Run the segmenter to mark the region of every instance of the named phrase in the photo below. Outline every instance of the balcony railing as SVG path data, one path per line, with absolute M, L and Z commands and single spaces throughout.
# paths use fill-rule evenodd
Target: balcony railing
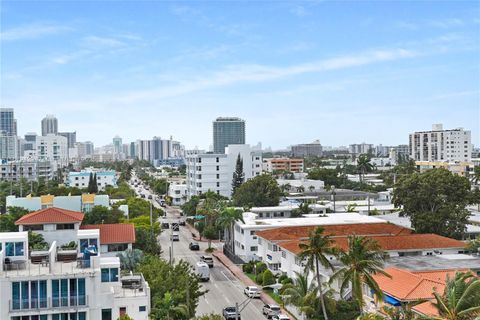
M 88 304 L 88 295 L 81 295 L 77 297 L 67 297 L 47 298 L 25 299 L 17 299 L 9 300 L 9 306 L 10 312 L 16 312 L 33 311 L 44 310 L 48 309 L 86 307 Z

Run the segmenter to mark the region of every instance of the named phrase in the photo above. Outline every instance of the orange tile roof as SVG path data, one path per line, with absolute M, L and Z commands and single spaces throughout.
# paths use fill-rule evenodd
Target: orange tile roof
M 100 243 L 103 244 L 131 243 L 135 243 L 136 240 L 135 235 L 135 229 L 134 224 L 98 224 L 94 225 L 84 225 L 80 226 L 80 229 L 100 229 Z
M 458 248 L 464 248 L 465 244 L 461 241 L 448 238 L 434 234 L 400 234 L 402 235 L 382 236 L 370 236 L 367 238 L 371 238 L 377 241 L 382 250 L 386 251 L 401 250 L 416 250 L 435 249 Z M 306 240 L 291 240 L 278 243 L 278 245 L 286 250 L 296 254 L 300 252 L 298 244 Z M 344 236 L 340 237 L 331 237 L 337 247 L 344 250 L 348 249 L 348 236 Z
M 25 215 L 19 219 L 14 223 L 17 225 L 25 225 L 53 223 L 53 224 L 66 223 L 71 223 L 80 222 L 84 219 L 84 214 L 80 212 L 74 211 L 53 207 L 52 207 L 30 213 Z
M 410 229 L 390 223 L 385 223 L 372 223 L 350 224 L 326 225 L 320 225 L 320 227 L 324 228 L 324 233 L 333 236 L 344 236 L 353 234 L 366 236 L 371 235 L 392 235 L 409 234 L 412 232 Z M 265 230 L 256 232 L 256 235 L 270 241 L 292 240 L 306 238 L 309 236 L 310 232 L 317 228 L 319 226 L 294 226 L 290 227 L 283 227 Z
M 373 276 L 382 291 L 388 295 L 393 297 L 400 301 L 412 301 L 422 299 L 430 300 L 412 308 L 422 314 L 432 316 L 437 316 L 438 312 L 432 302 L 434 298 L 433 292 L 443 293 L 446 283 L 447 277 L 453 278 L 456 272 L 466 272 L 471 270 L 465 269 L 458 269 L 419 271 L 410 271 L 392 267 L 384 269 L 392 278 L 379 274 Z

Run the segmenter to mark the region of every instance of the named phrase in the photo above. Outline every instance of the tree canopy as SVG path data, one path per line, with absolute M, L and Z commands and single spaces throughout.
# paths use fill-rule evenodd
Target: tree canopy
M 445 169 L 434 169 L 421 173 L 414 173 L 403 178 L 396 184 L 393 199 L 395 206 L 402 206 L 402 214 L 410 217 L 412 225 L 416 232 L 421 233 L 433 233 L 458 239 L 461 239 L 466 229 L 466 225 L 468 221 L 469 213 L 466 207 L 472 200 L 471 197 L 470 184 L 467 178 L 456 175 Z
M 245 182 L 237 189 L 233 195 L 233 200 L 235 206 L 248 207 L 274 206 L 278 205 L 280 198 L 283 194 L 275 179 L 270 175 L 264 174 L 255 177 Z

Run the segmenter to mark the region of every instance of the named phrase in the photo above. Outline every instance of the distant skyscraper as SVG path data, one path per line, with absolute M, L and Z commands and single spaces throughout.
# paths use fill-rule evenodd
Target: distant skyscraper
M 213 137 L 214 153 L 218 153 L 222 154 L 225 153 L 225 147 L 231 144 L 245 144 L 245 121 L 239 118 L 233 117 L 218 117 L 213 123 Z
M 68 148 L 72 148 L 75 146 L 76 140 L 76 133 L 75 131 L 73 132 L 59 132 L 58 135 L 63 136 L 67 138 L 68 146 Z
M 113 138 L 113 142 L 114 154 L 118 154 L 122 153 L 122 138 L 117 135 Z
M 12 108 L 0 108 L 0 131 L 3 131 L 7 136 L 15 135 L 17 134 L 16 129 L 16 121 L 14 118 L 14 109 Z
M 46 117 L 42 119 L 41 123 L 42 131 L 42 136 L 46 136 L 48 134 L 52 134 L 57 135 L 58 133 L 58 122 L 57 118 L 53 115 L 47 115 Z
M 322 146 L 319 140 L 316 140 L 311 143 L 304 144 L 292 145 L 291 150 L 294 157 L 316 156 L 321 156 L 323 151 Z
M 30 133 L 32 132 L 25 134 L 24 138 L 25 140 L 24 147 L 24 151 L 31 150 L 36 150 L 36 140 L 37 134 L 35 133 Z

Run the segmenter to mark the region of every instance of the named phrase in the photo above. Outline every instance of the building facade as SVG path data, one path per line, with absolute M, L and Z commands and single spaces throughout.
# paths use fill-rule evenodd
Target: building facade
M 17 136 L 17 132 L 16 121 L 14 117 L 14 109 L 12 108 L 0 108 L 0 132 L 4 132 L 5 135 L 13 136 Z
M 77 141 L 76 140 L 76 131 L 72 132 L 59 132 L 58 135 L 67 138 L 68 149 L 69 148 L 73 148 L 75 145 Z
M 372 144 L 364 143 L 364 142 L 360 144 L 351 144 L 349 147 L 349 153 L 355 155 L 366 154 L 374 152 L 374 145 Z
M 48 115 L 44 118 L 43 118 L 41 122 L 42 136 L 45 136 L 49 134 L 57 135 L 58 133 L 58 122 L 57 118 L 53 115 Z
M 79 189 L 88 188 L 90 174 L 95 174 L 97 180 L 98 190 L 101 191 L 105 190 L 106 186 L 111 185 L 109 186 L 117 187 L 117 176 L 115 171 L 101 171 L 83 170 L 79 172 L 69 172 L 66 183 L 67 186 L 81 188 Z
M 237 144 L 245 144 L 245 121 L 239 118 L 233 117 L 218 117 L 213 123 L 213 143 L 214 153 L 219 154 L 225 153 L 225 149 L 228 145 Z
M 263 170 L 270 173 L 275 172 L 289 172 L 300 173 L 304 171 L 304 159 L 284 158 L 270 158 L 268 159 L 263 159 Z
M 323 150 L 319 140 L 315 141 L 311 143 L 305 144 L 291 145 L 292 156 L 295 157 L 300 157 L 315 156 L 319 157 L 322 156 Z
M 56 162 L 61 165 L 65 165 L 68 164 L 68 143 L 67 138 L 53 134 L 49 134 L 45 136 L 37 136 L 36 143 L 36 157 L 40 160 L 45 160 L 52 161 Z
M 37 197 L 25 196 L 27 197 L 18 197 L 11 195 L 6 197 L 6 208 L 13 207 L 20 207 L 30 211 L 35 211 L 50 208 L 57 208 L 74 211 L 83 212 L 89 212 L 95 206 L 99 206 L 110 207 L 110 200 L 108 195 L 83 194 L 76 196 L 62 196 L 44 195 Z
M 470 161 L 472 154 L 471 131 L 461 128 L 449 130 L 444 130 L 442 124 L 434 124 L 431 131 L 415 132 L 409 135 L 409 140 L 410 156 L 413 160 L 418 161 Z

